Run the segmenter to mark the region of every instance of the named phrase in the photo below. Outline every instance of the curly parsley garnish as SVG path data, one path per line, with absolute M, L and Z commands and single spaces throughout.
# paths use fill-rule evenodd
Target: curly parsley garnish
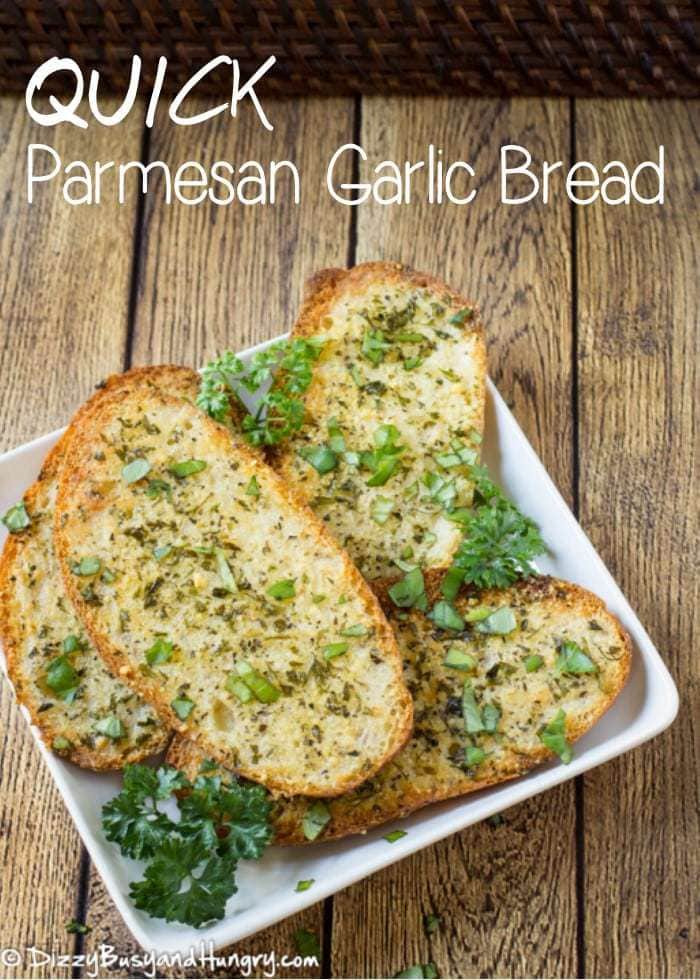
M 143 879 L 131 884 L 130 895 L 136 907 L 155 917 L 199 927 L 224 917 L 227 900 L 236 892 L 235 873 L 239 859 L 259 859 L 271 839 L 270 804 L 266 791 L 260 786 L 224 781 L 219 776 L 200 774 L 193 783 L 181 772 L 167 765 L 154 769 L 140 764 L 125 767 L 122 791 L 102 808 L 102 823 L 106 838 L 117 844 L 124 856 L 147 861 Z M 175 820 L 158 806 L 178 792 L 179 819 Z
M 202 370 L 197 405 L 217 421 L 224 422 L 230 417 L 232 403 L 239 401 L 242 390 L 257 395 L 258 408 L 254 414 L 249 413 L 243 418 L 242 428 L 247 441 L 256 446 L 278 444 L 301 428 L 304 415 L 303 395 L 311 383 L 313 366 L 321 352 L 323 341 L 318 338 L 298 338 L 274 343 L 264 351 L 255 354 L 247 364 L 231 351 L 226 351 Z M 260 389 L 271 381 L 275 372 L 278 377 L 273 387 L 265 393 L 260 393 Z

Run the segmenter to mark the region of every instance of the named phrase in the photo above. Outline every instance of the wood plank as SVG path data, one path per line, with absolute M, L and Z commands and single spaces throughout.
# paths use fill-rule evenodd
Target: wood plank
M 0 449 L 6 449 L 58 427 L 103 376 L 122 367 L 126 340 L 130 263 L 135 212 L 133 206 L 73 207 L 65 203 L 56 184 L 42 186 L 30 207 L 25 199 L 26 155 L 29 142 L 49 142 L 64 159 L 104 160 L 139 152 L 141 123 L 138 118 L 123 123 L 118 130 L 92 126 L 88 132 L 75 129 L 44 130 L 30 124 L 22 99 L 0 97 L 0 186 L 4 189 L 0 227 L 0 375 L 8 382 L 0 387 Z M 5 682 L 0 696 L 0 730 L 2 734 L 2 764 L 0 774 L 0 864 L 11 871 L 0 880 L 0 948 L 32 946 L 66 952 L 74 948 L 75 938 L 65 933 L 65 923 L 76 914 L 81 849 L 78 837 Z M 64 976 L 67 971 L 49 967 L 32 971 L 32 976 Z M 7 975 L 27 976 L 26 968 Z
M 369 177 L 369 166 L 385 158 L 401 161 L 423 159 L 430 142 L 443 149 L 445 159 L 469 159 L 479 176 L 477 197 L 470 206 L 430 205 L 415 197 L 409 205 L 390 207 L 368 204 L 359 209 L 357 259 L 392 258 L 440 275 L 480 303 L 488 330 L 490 371 L 563 494 L 572 499 L 572 343 L 570 289 L 570 214 L 564 202 L 508 208 L 498 204 L 498 148 L 503 143 L 520 142 L 549 159 L 568 158 L 568 106 L 565 102 L 524 100 L 510 102 L 413 98 L 394 99 L 365 98 L 362 105 L 362 143 L 371 160 L 361 168 L 361 179 Z M 576 822 L 573 784 L 569 783 L 510 811 L 501 827 L 476 826 L 335 897 L 333 971 L 336 976 L 389 976 L 411 964 L 435 960 L 440 976 L 567 976 L 576 974 Z M 422 916 L 432 911 L 444 916 L 443 930 L 429 939 L 421 933 Z
M 666 203 L 661 207 L 586 207 L 578 216 L 579 387 L 581 500 L 582 522 L 668 662 L 681 694 L 679 720 L 661 738 L 585 777 L 585 857 L 586 971 L 588 976 L 697 976 L 700 969 L 700 924 L 696 888 L 700 875 L 700 837 L 698 788 L 700 695 L 697 666 L 698 590 L 697 564 L 698 466 L 696 416 L 700 325 L 700 250 L 697 199 L 700 107 L 690 102 L 579 102 L 576 109 L 577 156 L 600 165 L 617 158 L 632 165 L 657 156 L 660 142 L 666 148 Z
M 274 206 L 165 205 L 154 188 L 145 211 L 133 347 L 133 363 L 178 362 L 197 365 L 227 346 L 238 350 L 288 329 L 295 317 L 304 278 L 325 265 L 346 264 L 350 225 L 349 209 L 327 202 L 322 164 L 338 146 L 351 138 L 353 123 L 352 99 L 311 99 L 294 102 L 265 100 L 266 110 L 275 128 L 273 134 L 262 130 L 255 116 L 240 116 L 238 121 L 217 119 L 197 128 L 198 152 L 193 155 L 190 131 L 167 125 L 155 128 L 149 157 L 176 165 L 194 156 L 203 161 L 226 159 L 237 165 L 247 160 L 288 159 L 295 161 L 303 178 L 301 204 L 293 205 L 291 197 L 280 197 Z M 94 871 L 89 886 L 88 919 L 100 925 L 86 940 L 86 950 L 93 950 L 99 942 L 109 942 L 125 954 L 139 952 Z M 302 927 L 323 936 L 323 905 L 318 905 L 221 953 L 260 954 L 274 950 L 281 956 L 294 954 L 293 932 Z M 229 976 L 231 968 L 214 970 L 194 971 L 194 975 Z M 103 975 L 129 976 L 122 968 Z M 299 971 L 287 966 L 285 975 L 297 976 Z M 320 968 L 303 976 L 322 976 Z M 252 975 L 263 975 L 265 969 L 258 967 Z

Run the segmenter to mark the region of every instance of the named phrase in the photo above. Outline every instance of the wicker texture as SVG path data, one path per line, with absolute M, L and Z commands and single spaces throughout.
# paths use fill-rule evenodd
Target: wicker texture
M 54 55 L 73 58 L 85 69 L 98 68 L 105 84 L 122 93 L 128 80 L 131 56 L 138 52 L 144 60 L 145 78 L 151 80 L 156 59 L 161 55 L 169 57 L 168 88 L 173 87 L 218 53 L 241 59 L 244 79 L 271 54 L 279 60 L 260 89 L 277 94 L 402 92 L 415 93 L 455 92 L 492 95 L 543 94 L 587 96 L 696 96 L 700 94 L 700 8 L 697 2 L 610 0 L 588 4 L 578 0 L 533 0 L 478 2 L 471 0 L 362 0 L 334 3 L 323 0 L 245 0 L 216 3 L 205 0 L 24 0 L 0 0 L 0 83 L 3 89 L 22 89 L 38 64 Z M 198 87 L 201 92 L 230 89 L 230 73 L 215 72 Z

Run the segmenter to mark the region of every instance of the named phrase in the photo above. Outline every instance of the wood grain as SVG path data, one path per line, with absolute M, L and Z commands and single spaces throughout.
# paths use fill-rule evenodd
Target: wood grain
M 370 203 L 360 209 L 357 227 L 357 259 L 384 258 L 399 260 L 442 276 L 480 304 L 487 327 L 490 371 L 563 494 L 572 499 L 572 346 L 569 207 L 564 202 L 509 208 L 498 204 L 498 149 L 502 143 L 521 142 L 548 159 L 567 159 L 569 142 L 568 104 L 551 101 L 478 102 L 458 99 L 365 99 L 362 106 L 362 144 L 371 159 L 359 169 L 362 181 L 368 178 L 371 166 L 384 159 L 423 160 L 429 142 L 444 150 L 444 159 L 469 159 L 478 175 L 478 193 L 472 205 L 429 205 L 417 195 L 408 206 L 384 207 Z M 336 976 L 390 976 L 409 965 L 434 959 L 440 976 L 569 976 L 577 970 L 576 821 L 573 784 L 568 784 L 512 810 L 498 829 L 485 824 L 468 830 L 334 897 L 333 968 Z M 443 915 L 443 929 L 429 939 L 422 934 L 422 917 L 431 911 Z
M 56 184 L 42 185 L 31 207 L 26 203 L 26 155 L 29 142 L 49 142 L 64 159 L 110 159 L 125 153 L 139 154 L 140 119 L 123 123 L 118 134 L 113 129 L 91 128 L 88 133 L 76 129 L 42 130 L 30 124 L 22 100 L 4 98 L 0 100 L 0 186 L 3 190 L 0 230 L 0 376 L 0 446 L 3 450 L 54 429 L 64 421 L 97 381 L 123 365 L 126 338 L 130 262 L 135 212 L 133 206 L 73 207 L 65 203 Z M 74 948 L 76 938 L 65 933 L 65 923 L 76 914 L 81 849 L 79 839 L 52 780 L 42 764 L 26 724 L 16 709 L 6 682 L 1 683 L 0 720 L 2 763 L 0 774 L 0 861 L 5 870 L 0 881 L 0 947 L 36 947 L 66 953 Z M 67 971 L 54 967 L 32 969 L 32 976 L 64 976 Z M 101 221 L 101 234 L 95 234 L 96 213 Z M 23 968 L 5 975 L 29 975 Z
M 224 158 L 237 165 L 249 159 L 295 160 L 302 178 L 301 204 L 281 196 L 274 206 L 165 205 L 156 187 L 149 197 L 141 238 L 140 268 L 133 340 L 133 363 L 178 362 L 197 366 L 223 348 L 242 349 L 288 329 L 293 322 L 305 276 L 325 265 L 346 264 L 350 224 L 349 209 L 328 204 L 324 184 L 324 162 L 338 146 L 352 137 L 353 101 L 312 99 L 293 103 L 266 100 L 266 110 L 275 127 L 273 134 L 263 130 L 255 116 L 241 116 L 236 122 L 219 118 L 197 128 L 198 148 L 194 153 L 191 130 L 164 125 L 154 128 L 149 159 L 168 161 L 174 170 L 179 162 L 195 157 L 205 163 Z M 329 946 L 330 936 L 323 937 L 323 905 L 318 905 L 221 953 L 260 955 L 274 949 L 279 955 L 294 955 L 293 933 L 300 928 L 310 929 Z M 101 943 L 112 943 L 122 954 L 137 954 L 138 948 L 127 932 L 94 870 L 91 877 L 87 913 L 95 928 L 86 941 L 86 950 L 93 950 Z M 211 972 L 191 971 L 192 975 L 231 976 L 230 967 Z M 104 976 L 129 976 L 123 969 L 115 969 Z M 290 977 L 300 972 L 287 967 Z M 320 968 L 308 976 L 322 976 Z M 264 975 L 261 966 L 252 975 Z
M 700 108 L 695 103 L 585 102 L 576 107 L 577 155 L 600 165 L 615 157 L 632 165 L 658 156 L 658 144 L 665 144 L 667 164 L 666 203 L 661 207 L 587 207 L 578 215 L 579 409 L 582 522 L 667 661 L 681 693 L 679 720 L 662 737 L 585 777 L 585 905 L 586 966 L 589 976 L 697 976 L 700 971 L 700 910 L 697 884 L 700 879 L 700 805 L 697 774 L 700 769 L 700 676 L 697 665 L 698 614 L 697 533 L 698 522 L 697 407 L 700 322 L 700 249 L 697 199 Z

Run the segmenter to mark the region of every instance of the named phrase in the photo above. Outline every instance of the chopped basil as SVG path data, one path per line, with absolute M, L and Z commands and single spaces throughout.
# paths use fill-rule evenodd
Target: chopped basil
M 458 311 L 449 318 L 448 323 L 452 325 L 459 326 L 463 325 L 465 321 L 470 320 L 473 316 L 473 308 L 465 307 Z
M 479 632 L 484 634 L 507 635 L 514 631 L 517 626 L 516 616 L 510 607 L 501 607 L 493 612 L 477 624 L 475 628 Z
M 237 673 L 241 679 L 257 699 L 259 701 L 267 704 L 275 702 L 280 696 L 281 692 L 269 681 L 264 676 L 254 669 L 245 661 L 239 661 L 236 666 Z
M 466 622 L 479 622 L 490 616 L 494 611 L 492 607 L 482 606 L 476 606 L 468 609 L 464 614 L 464 618 Z
M 329 436 L 328 447 L 334 452 L 338 454 L 344 453 L 346 449 L 345 439 L 339 426 L 337 419 L 334 417 L 329 419 L 327 427 Z
M 362 338 L 361 350 L 362 355 L 376 367 L 382 362 L 385 352 L 392 346 L 387 341 L 384 334 L 381 330 L 367 330 Z
M 156 560 L 160 561 L 172 552 L 172 545 L 167 544 L 167 545 L 156 547 L 153 550 L 153 554 Z
M 471 767 L 480 765 L 484 761 L 486 754 L 482 748 L 474 746 L 467 746 L 465 750 L 465 759 L 467 766 Z
M 493 734 L 497 729 L 498 724 L 501 716 L 501 711 L 495 704 L 485 704 L 481 712 L 485 731 Z
M 177 478 L 185 478 L 200 472 L 207 467 L 207 463 L 201 460 L 189 459 L 172 464 L 168 467 L 168 471 Z
M 366 482 L 367 486 L 375 487 L 385 485 L 398 467 L 399 459 L 396 455 L 387 456 L 377 463 L 372 476 Z
M 563 709 L 560 709 L 552 720 L 544 726 L 538 732 L 538 736 L 543 745 L 553 752 L 558 755 L 562 762 L 566 764 L 570 763 L 573 757 L 572 749 L 566 738 L 566 715 Z
M 296 596 L 295 579 L 284 579 L 272 584 L 266 591 L 266 594 L 272 598 L 279 600 L 284 600 Z
M 428 472 L 423 476 L 423 484 L 427 489 L 430 498 L 444 510 L 449 512 L 454 508 L 457 495 L 457 486 L 454 479 L 447 479 L 438 473 Z
M 170 498 L 172 488 L 170 484 L 160 479 L 150 479 L 146 491 L 147 496 L 154 499 L 160 498 L 163 493 Z
M 230 592 L 237 592 L 237 586 L 224 552 L 222 548 L 215 548 L 214 553 L 217 569 L 217 573 L 221 581 L 223 588 Z
M 171 703 L 171 707 L 177 716 L 181 721 L 185 721 L 193 710 L 194 706 L 194 702 L 184 695 L 174 699 Z
M 462 701 L 462 712 L 466 730 L 470 734 L 475 734 L 484 731 L 484 725 L 480 711 L 477 705 L 474 693 L 470 681 L 465 681 L 463 690 Z
M 294 932 L 294 941 L 297 952 L 301 957 L 314 957 L 320 966 L 322 953 L 319 941 L 316 935 L 308 929 L 299 929 Z
M 314 840 L 318 837 L 329 822 L 331 818 L 330 812 L 326 804 L 320 800 L 316 800 L 305 812 L 302 823 L 305 838 L 310 841 Z
M 561 673 L 576 675 L 597 673 L 598 668 L 587 654 L 575 643 L 571 641 L 564 641 L 559 648 L 559 655 L 556 662 L 556 670 Z
M 341 631 L 340 635 L 347 637 L 358 637 L 367 635 L 368 631 L 367 627 L 363 624 L 354 624 L 354 625 L 347 627 Z
M 62 642 L 61 649 L 63 654 L 69 654 L 78 651 L 84 651 L 87 647 L 86 641 L 73 634 L 69 634 Z
M 151 467 L 149 461 L 143 458 L 136 458 L 131 462 L 124 466 L 122 470 L 122 477 L 127 484 L 136 482 L 144 478 L 150 471 Z
M 417 356 L 410 358 L 403 361 L 403 367 L 406 371 L 410 371 L 415 369 L 420 366 L 423 362 L 423 358 Z
M 384 497 L 380 495 L 373 500 L 370 509 L 370 515 L 375 522 L 380 525 L 384 525 L 391 515 L 394 505 L 394 501 L 390 498 Z
M 449 650 L 443 662 L 444 666 L 463 671 L 470 671 L 474 669 L 476 665 L 476 661 L 472 656 L 462 649 L 456 646 L 452 646 Z
M 145 653 L 145 657 L 149 665 L 154 665 L 167 662 L 171 659 L 173 651 L 173 643 L 163 637 L 159 637 Z
M 447 630 L 460 631 L 464 629 L 465 624 L 463 619 L 450 602 L 443 600 L 439 600 L 434 606 L 428 617 L 435 623 L 438 628 Z
M 45 680 L 46 684 L 59 698 L 67 703 L 71 703 L 75 698 L 81 678 L 74 669 L 66 655 L 62 655 L 52 660 L 48 665 Z
M 84 935 L 91 932 L 91 927 L 74 919 L 70 919 L 66 924 L 66 933 L 73 934 Z
M 405 970 L 395 974 L 394 977 L 409 980 L 436 980 L 438 975 L 436 965 L 431 962 L 426 964 L 418 964 L 410 967 Z
M 338 642 L 325 645 L 322 650 L 325 659 L 329 660 L 346 653 L 349 647 L 349 644 L 345 642 Z
M 524 663 L 525 670 L 529 673 L 537 671 L 543 666 L 544 662 L 543 658 L 540 655 L 534 654 L 525 658 Z
M 400 608 L 406 608 L 415 607 L 422 611 L 427 610 L 427 599 L 425 593 L 425 586 L 422 571 L 418 566 L 409 570 L 404 578 L 389 588 L 388 593 L 393 603 Z
M 79 576 L 91 576 L 97 574 L 101 570 L 102 564 L 100 559 L 96 557 L 84 557 L 78 562 L 72 563 L 71 568 L 72 572 Z
M 125 736 L 125 731 L 121 721 L 115 716 L 109 716 L 96 723 L 95 727 L 95 731 L 99 734 L 103 735 L 113 740 L 117 740 Z
M 456 598 L 460 590 L 463 580 L 463 572 L 454 566 L 451 566 L 446 573 L 441 584 L 441 591 L 446 600 L 452 601 Z
M 338 463 L 338 456 L 329 446 L 321 445 L 322 446 L 304 448 L 299 451 L 299 455 L 315 469 L 320 475 L 324 475 L 334 469 Z
M 247 485 L 245 490 L 245 494 L 256 498 L 260 496 L 260 489 L 255 475 L 253 475 Z
M 316 880 L 312 878 L 313 879 L 302 880 L 298 881 L 295 890 L 297 892 L 304 892 L 310 889 Z
M 254 696 L 252 691 L 238 675 L 234 674 L 230 674 L 225 682 L 225 686 L 228 691 L 233 694 L 243 703 L 249 702 Z
M 30 525 L 31 521 L 26 509 L 24 502 L 20 501 L 8 509 L 2 518 L 2 522 L 11 534 L 18 533 L 25 529 Z
M 66 751 L 72 748 L 72 743 L 68 739 L 63 736 L 57 736 L 52 743 L 52 749 L 57 752 Z
M 407 832 L 403 830 L 396 830 L 383 835 L 384 839 L 390 843 L 393 843 L 406 836 Z

